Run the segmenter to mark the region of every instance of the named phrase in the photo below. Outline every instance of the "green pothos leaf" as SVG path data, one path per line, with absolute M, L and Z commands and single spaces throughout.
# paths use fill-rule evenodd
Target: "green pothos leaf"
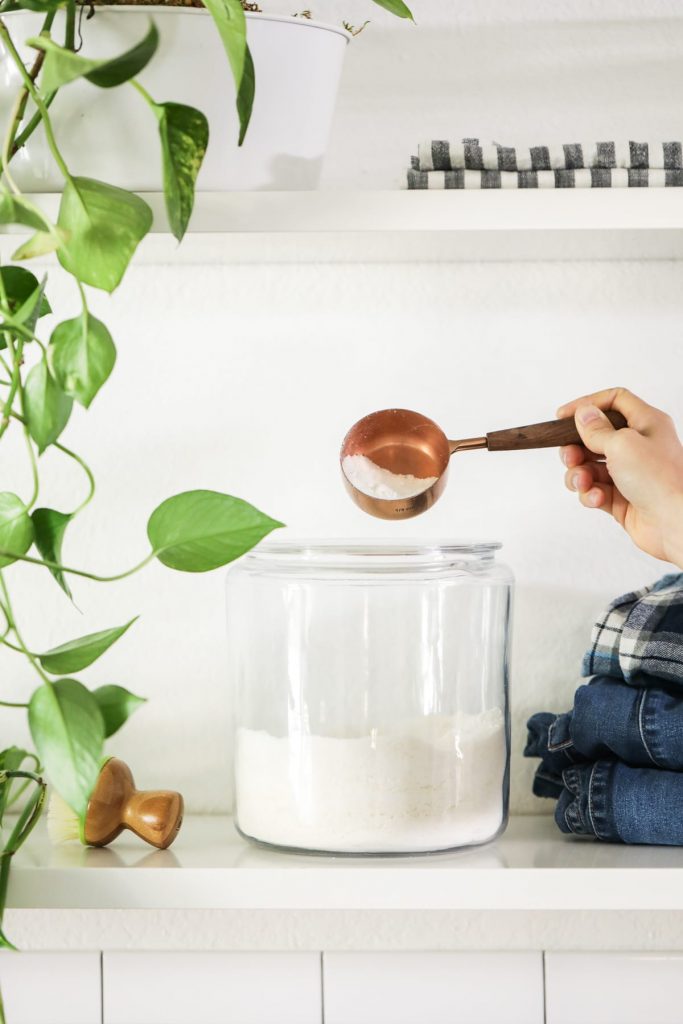
M 179 241 L 183 238 L 193 209 L 195 184 L 209 142 L 209 126 L 205 115 L 192 107 L 174 103 L 152 103 L 152 108 L 158 120 L 162 152 L 163 177 L 166 208 L 172 232 Z
M 48 223 L 47 219 L 38 212 L 29 201 L 22 198 L 22 197 L 0 192 L 0 224 L 18 224 L 38 230 L 45 229 Z
M 50 562 L 61 564 L 62 548 L 65 531 L 74 516 L 48 508 L 38 508 L 33 511 L 31 518 L 33 523 L 35 544 L 42 558 Z M 64 573 L 59 569 L 47 567 L 61 588 L 69 598 L 72 598 L 72 593 Z
M 373 0 L 377 5 L 385 9 L 398 17 L 414 20 L 412 13 L 403 0 Z
M 73 399 L 64 393 L 55 381 L 49 371 L 46 360 L 44 358 L 31 369 L 26 379 L 24 395 L 25 414 L 30 435 L 37 445 L 40 454 L 57 440 L 68 422 L 72 409 Z
M 12 320 L 33 333 L 38 319 L 52 311 L 50 306 L 44 294 L 47 279 L 45 275 L 41 281 L 34 290 L 15 312 Z
M 104 685 L 94 690 L 93 693 L 102 714 L 105 726 L 105 736 L 109 737 L 114 734 L 124 725 L 127 720 L 146 700 L 117 685 Z
M 44 281 L 40 283 L 34 274 L 22 267 L 6 266 L 0 268 L 0 276 L 3 288 L 8 300 L 10 312 L 14 321 L 20 323 L 27 322 L 27 304 L 31 302 L 30 312 L 36 311 L 38 317 L 43 316 L 51 312 L 51 308 L 43 293 L 44 289 Z M 40 304 L 36 302 L 40 295 Z
M 237 92 L 237 108 L 240 124 L 240 145 L 244 138 L 251 116 L 254 94 L 254 78 L 253 63 L 248 51 L 246 21 L 241 0 L 204 0 L 204 4 L 214 20 L 224 47 L 231 69 Z
M 3 320 L 0 324 L 0 351 L 8 346 L 4 334 L 13 330 L 18 325 L 32 332 L 38 319 L 52 311 L 44 293 L 46 278 L 41 282 L 29 271 L 21 267 L 5 266 L 0 269 L 0 278 L 4 292 L 7 298 L 8 312 L 3 314 Z
M 49 36 L 40 36 L 29 39 L 27 43 L 37 49 L 43 50 L 46 54 L 41 77 L 41 87 L 45 93 L 55 92 L 61 87 L 81 77 L 85 77 L 91 83 L 102 88 L 116 87 L 135 77 L 148 63 L 156 51 L 159 41 L 159 35 L 155 25 L 150 21 L 148 32 L 142 40 L 129 50 L 115 58 L 105 59 L 89 59 L 61 46 Z
M 37 656 L 42 667 L 52 674 L 57 674 L 78 672 L 89 666 L 116 642 L 130 627 L 136 621 L 135 617 L 122 626 L 107 629 L 78 638 L 61 645 Z
M 116 349 L 108 330 L 104 324 L 88 312 L 83 312 L 79 317 L 64 321 L 57 326 L 51 336 L 48 351 L 50 369 L 61 390 L 87 408 L 110 375 L 116 360 Z
M 28 715 L 31 734 L 42 763 L 50 780 L 65 801 L 82 820 L 99 775 L 104 743 L 104 722 L 97 702 L 91 693 L 76 679 L 66 678 L 39 687 L 31 696 Z
M 167 499 L 153 512 L 148 522 L 147 532 L 155 555 L 162 564 L 174 569 L 189 572 L 205 572 L 224 565 L 243 555 L 274 529 L 280 528 L 283 524 L 270 518 L 243 500 L 217 492 L 205 490 L 196 490 L 182 493 Z
M 9 492 L 1 492 L 0 497 L 0 549 L 3 553 L 0 557 L 0 568 L 10 565 L 19 556 L 26 554 L 33 541 L 33 525 L 27 508 L 16 494 Z
M 245 52 L 244 66 L 242 77 L 238 90 L 236 103 L 240 126 L 238 145 L 242 146 L 246 135 L 252 112 L 255 95 L 255 71 L 252 57 L 248 45 Z
M 63 245 L 67 237 L 65 233 L 60 231 L 50 232 L 40 230 L 36 232 L 24 243 L 17 248 L 12 254 L 12 259 L 19 260 L 29 260 L 55 251 Z
M 66 232 L 66 240 L 58 251 L 58 258 L 63 267 L 84 283 L 111 292 L 118 286 L 137 247 L 152 225 L 152 211 L 146 202 L 131 192 L 86 177 L 76 177 L 67 182 L 62 196 L 57 224 Z

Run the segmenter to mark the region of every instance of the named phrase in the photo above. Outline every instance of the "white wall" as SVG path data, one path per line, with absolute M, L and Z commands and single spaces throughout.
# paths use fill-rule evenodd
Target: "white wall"
M 570 702 L 591 623 L 607 598 L 659 575 L 666 568 L 638 553 L 605 514 L 583 510 L 564 489 L 557 453 L 464 454 L 454 463 L 449 491 L 436 508 L 422 519 L 396 527 L 366 518 L 351 505 L 340 486 L 336 457 L 341 436 L 356 418 L 374 408 L 399 404 L 425 411 L 456 437 L 552 416 L 557 404 L 587 390 L 617 383 L 630 387 L 683 420 L 681 324 L 683 270 L 678 264 L 581 264 L 135 268 L 113 299 L 93 294 L 93 308 L 110 326 L 120 353 L 114 375 L 87 415 L 77 410 L 64 440 L 91 461 L 98 476 L 98 499 L 69 532 L 64 561 L 107 573 L 133 564 L 146 553 L 145 518 L 159 501 L 182 488 L 209 487 L 241 495 L 287 523 L 292 535 L 340 536 L 487 537 L 500 539 L 518 581 L 513 668 L 514 748 L 513 807 L 518 810 L 548 809 L 529 795 L 530 770 L 519 757 L 525 718 L 537 708 L 562 709 Z M 477 133 L 506 140 L 680 134 L 681 22 L 599 24 L 596 4 L 562 4 L 556 25 L 529 20 L 547 5 L 523 4 L 519 23 L 502 26 L 506 6 L 469 3 L 454 34 L 405 27 L 385 34 L 381 14 L 350 54 L 328 170 L 327 185 L 392 186 L 419 136 Z M 142 613 L 142 620 L 84 677 L 92 683 L 119 682 L 151 698 L 111 747 L 130 760 L 141 784 L 178 787 L 194 810 L 225 810 L 230 801 L 230 747 L 222 575 L 178 575 L 157 565 L 115 586 L 74 582 L 78 613 L 41 571 L 21 566 L 7 572 L 28 640 L 35 650 Z M 68 508 L 77 473 L 50 452 L 44 458 L 50 505 Z M 20 700 L 34 681 L 20 658 L 2 654 L 3 697 Z M 28 488 L 18 446 L 3 456 L 3 489 Z M 78 309 L 74 291 L 54 276 L 50 295 L 64 316 Z M 451 53 L 445 89 L 436 97 L 435 46 L 444 57 L 445 38 Z M 676 4 L 630 4 L 626 12 L 666 15 Z M 494 59 L 473 49 L 492 39 Z M 610 38 L 616 40 L 602 64 L 594 63 Z M 459 4 L 433 4 L 451 14 Z

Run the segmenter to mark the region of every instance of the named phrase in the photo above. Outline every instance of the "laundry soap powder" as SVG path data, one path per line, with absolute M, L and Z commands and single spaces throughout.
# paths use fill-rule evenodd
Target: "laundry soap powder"
M 503 798 L 506 752 L 504 713 L 496 707 L 479 714 L 427 715 L 404 723 L 389 731 L 372 730 L 368 735 L 353 737 L 300 734 L 278 737 L 263 731 L 240 727 L 236 740 L 236 789 L 238 826 L 246 836 L 278 846 L 318 851 L 358 853 L 412 853 L 439 850 L 486 841 L 496 835 L 504 819 Z
M 366 456 L 359 454 L 345 456 L 342 462 L 342 469 L 347 479 L 356 489 L 369 496 L 387 500 L 403 499 L 419 495 L 436 483 L 438 477 L 419 477 L 409 474 L 398 474 L 379 466 Z

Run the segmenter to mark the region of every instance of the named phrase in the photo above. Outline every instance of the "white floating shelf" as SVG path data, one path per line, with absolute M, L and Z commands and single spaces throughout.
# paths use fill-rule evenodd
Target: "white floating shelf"
M 359 910 L 509 910 L 626 911 L 683 909 L 683 849 L 610 845 L 561 835 L 550 817 L 514 817 L 506 833 L 493 844 L 434 856 L 409 858 L 341 858 L 287 854 L 258 848 L 243 840 L 226 817 L 189 817 L 171 851 L 150 851 L 131 835 L 122 836 L 107 850 L 86 849 L 74 844 L 53 848 L 40 830 L 13 861 L 8 905 L 13 908 L 63 910 L 100 909 Z
M 483 191 L 354 191 L 201 193 L 197 197 L 190 229 L 180 248 L 167 231 L 161 194 L 145 194 L 156 215 L 153 230 L 138 249 L 137 262 L 191 264 L 289 262 L 408 262 L 570 260 L 628 260 L 683 259 L 683 188 L 666 189 Z M 49 211 L 56 214 L 58 196 L 43 196 L 41 200 Z

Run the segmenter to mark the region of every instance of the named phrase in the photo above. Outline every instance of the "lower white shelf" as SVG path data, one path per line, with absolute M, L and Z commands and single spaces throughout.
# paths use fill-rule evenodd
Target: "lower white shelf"
M 14 860 L 8 902 L 11 908 L 74 910 L 94 909 L 353 910 L 461 910 L 465 911 L 622 910 L 683 910 L 683 849 L 610 845 L 561 835 L 549 816 L 514 817 L 502 838 L 485 846 L 425 857 L 358 858 L 294 855 L 258 848 L 241 839 L 228 817 L 188 817 L 177 841 L 169 851 L 149 851 L 133 836 L 125 833 L 108 849 L 86 849 L 77 844 L 51 847 L 44 832 L 39 830 Z

